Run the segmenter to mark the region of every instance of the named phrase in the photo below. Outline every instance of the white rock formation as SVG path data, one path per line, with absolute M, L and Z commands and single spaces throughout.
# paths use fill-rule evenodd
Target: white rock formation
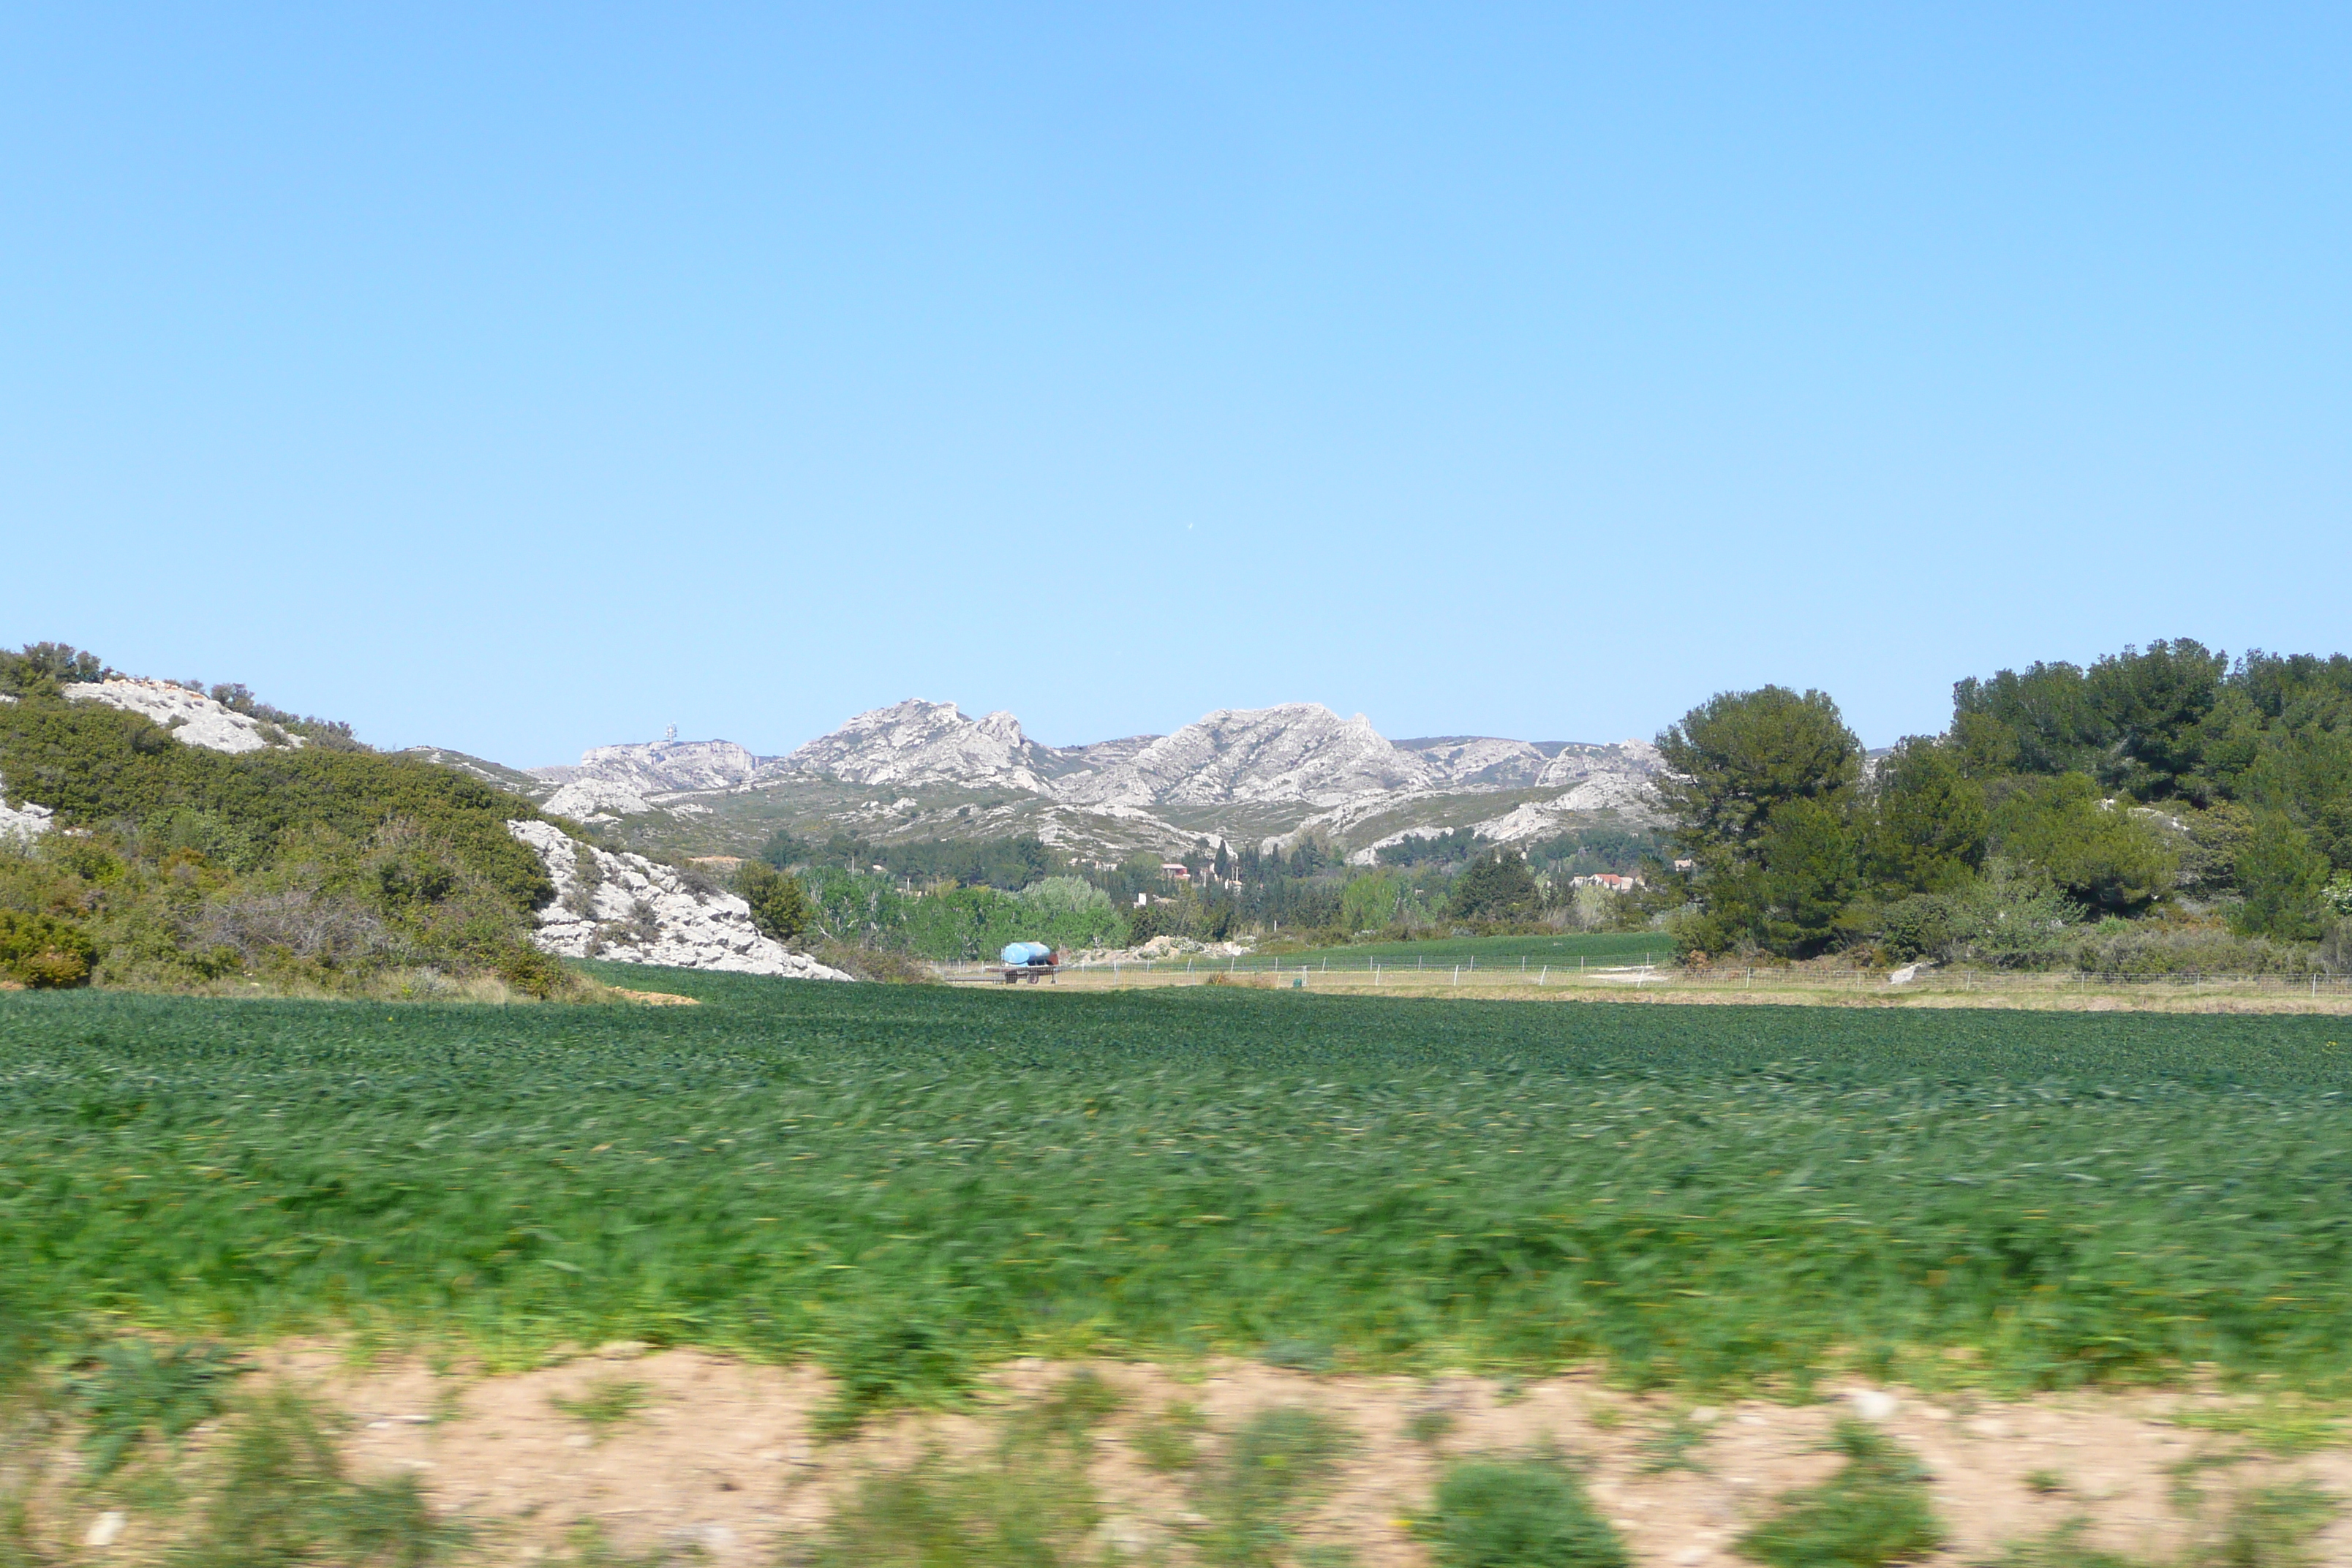
M 1543 787 L 1572 786 L 1591 779 L 1612 776 L 1645 782 L 1664 766 L 1656 745 L 1635 738 L 1607 745 L 1566 744 L 1559 748 L 1535 783 Z
M 533 777 L 559 785 L 589 781 L 615 785 L 645 798 L 655 799 L 667 794 L 719 792 L 751 784 L 761 761 L 746 748 L 730 741 L 672 742 L 598 746 L 583 752 L 579 764 L 530 769 Z
M 29 840 L 51 828 L 51 808 L 27 801 L 18 807 L 12 807 L 7 805 L 5 780 L 0 780 L 0 839 Z M 13 698 L 0 698 L 13 702 Z
M 1061 792 L 1073 803 L 1147 805 L 1302 801 L 1330 805 L 1360 795 L 1425 787 L 1436 780 L 1437 770 L 1424 759 L 1402 750 L 1380 735 L 1363 714 L 1346 720 L 1318 704 L 1287 704 L 1255 710 L 1219 710 L 1146 745 L 1136 755 Z
M 898 787 L 938 783 L 1009 787 L 1036 794 L 1048 793 L 1038 768 L 1044 750 L 1024 736 L 1017 720 L 1009 712 L 993 712 L 975 721 L 963 717 L 955 704 L 912 700 L 857 715 L 835 731 L 803 745 L 779 762 L 778 771 L 822 775 L 860 784 Z
M 566 784 L 541 804 L 549 814 L 593 824 L 611 823 L 622 816 L 647 814 L 661 808 L 624 784 L 589 777 Z
M 1552 757 L 1541 747 L 1527 742 L 1484 736 L 1451 736 L 1398 741 L 1395 745 L 1429 762 L 1440 784 L 1454 787 L 1518 788 L 1537 784 Z
M 261 721 L 232 710 L 199 693 L 166 681 L 116 678 L 99 682 L 76 682 L 62 687 L 63 696 L 71 700 L 97 701 L 142 714 L 171 731 L 184 743 L 231 753 L 261 750 L 278 743 L 299 747 L 304 743 L 300 736 L 286 734 L 282 742 L 269 739 Z
M 509 821 L 509 832 L 539 854 L 557 889 L 558 898 L 540 913 L 534 945 L 558 956 L 821 980 L 848 981 L 853 977 L 790 951 L 757 931 L 746 900 L 728 893 L 698 894 L 675 871 L 633 854 L 615 854 L 577 843 L 550 823 Z

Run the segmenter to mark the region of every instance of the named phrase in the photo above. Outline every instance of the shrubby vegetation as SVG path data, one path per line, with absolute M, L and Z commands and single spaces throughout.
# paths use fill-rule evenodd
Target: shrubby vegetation
M 1714 697 L 1661 736 L 1673 847 L 1693 864 L 1675 892 L 1689 903 L 1674 923 L 1686 951 L 1808 957 L 1833 951 L 2023 967 L 2068 963 L 2132 972 L 2295 969 L 2341 963 L 2342 924 L 2352 912 L 2352 660 L 2249 653 L 2235 661 L 2185 639 L 2104 658 L 2087 669 L 2058 663 L 1958 683 L 1951 727 L 1941 736 L 1907 738 L 1871 766 L 1828 695 L 1772 688 Z
M 21 697 L 56 696 L 62 686 L 99 681 L 114 673 L 94 655 L 63 644 L 44 642 L 27 645 L 16 653 L 0 649 L 0 693 Z
M 538 816 L 530 803 L 448 770 L 361 747 L 342 727 L 299 720 L 348 741 L 229 754 L 182 744 L 147 718 L 103 705 L 60 700 L 60 685 L 98 677 L 98 660 L 50 644 L 0 658 L 0 679 L 19 700 L 0 705 L 0 777 L 12 802 L 29 796 L 55 809 L 54 829 L 28 842 L 0 838 L 0 977 L 25 985 L 116 984 L 207 988 L 254 984 L 345 992 L 489 977 L 538 995 L 569 985 L 560 966 L 528 945 L 532 910 L 553 894 L 538 858 L 506 833 L 505 821 Z

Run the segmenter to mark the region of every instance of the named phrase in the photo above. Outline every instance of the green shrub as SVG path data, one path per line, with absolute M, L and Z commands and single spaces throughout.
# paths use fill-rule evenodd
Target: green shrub
M 48 690 L 0 706 L 0 773 L 10 790 L 56 809 L 59 828 L 32 844 L 0 844 L 0 977 L 18 985 L 208 986 L 232 974 L 293 987 L 350 992 L 395 965 L 499 977 L 529 994 L 551 995 L 568 984 L 562 967 L 529 946 L 533 910 L 553 892 L 535 853 L 508 834 L 506 822 L 538 815 L 528 802 L 419 759 L 311 747 L 229 754 L 184 745 L 142 717 L 100 705 L 68 703 Z
M 370 1483 L 356 1482 L 347 1475 L 331 1431 L 310 1403 L 282 1389 L 258 1401 L 237 1420 L 211 1496 L 194 1532 L 166 1559 L 173 1568 L 298 1568 L 328 1563 L 382 1568 L 424 1568 L 448 1558 L 463 1540 L 462 1532 L 432 1516 L 412 1475 Z
M 1980 963 L 2001 968 L 2033 969 L 2070 963 L 2081 932 L 2082 910 L 2038 869 L 1997 858 L 1988 863 L 1983 874 L 1948 892 L 1909 895 L 1862 918 L 1862 926 L 1876 936 L 1887 956 L 1899 962 L 1931 957 L 1942 962 Z
M 643 1382 L 615 1377 L 596 1378 L 578 1397 L 553 1396 L 550 1402 L 556 1410 L 585 1424 L 594 1440 L 601 1443 L 614 1429 L 632 1419 L 648 1401 L 650 1391 Z
M 2217 974 L 2291 973 L 2309 971 L 2310 951 L 2261 937 L 2244 937 L 2216 926 L 2188 926 L 2110 920 L 2080 935 L 2074 956 L 2076 967 L 2095 972 L 2132 974 Z
M 2192 1521 L 2178 1556 L 2152 1561 L 2104 1551 L 2087 1542 L 2090 1521 L 2074 1518 L 2041 1537 L 2011 1543 L 1985 1568 L 2314 1568 L 2322 1560 L 2314 1549 L 2314 1538 L 2335 1513 L 2335 1501 L 2306 1480 L 2260 1488 L 2239 1495 L 2217 1525 Z
M 957 1398 L 969 1384 L 970 1369 L 961 1350 L 947 1333 L 918 1317 L 902 1316 L 860 1323 L 836 1342 L 823 1361 L 837 1382 L 831 1402 L 818 1412 L 814 1425 L 821 1436 L 840 1437 L 853 1434 L 868 1415 L 891 1406 L 934 1405 Z
M 88 984 L 99 954 L 97 943 L 75 924 L 56 918 L 0 909 L 0 977 L 37 989 L 62 989 Z
M 1631 1559 L 1608 1522 L 1595 1512 L 1572 1474 L 1556 1461 L 1479 1459 L 1449 1466 L 1437 1489 L 1433 1509 L 1420 1528 L 1440 1568 L 1624 1568 Z
M 1784 1494 L 1780 1513 L 1738 1539 L 1737 1549 L 1741 1554 L 1778 1568 L 1872 1568 L 1922 1557 L 1937 1549 L 1944 1537 L 1927 1498 L 1927 1472 L 1895 1443 L 1867 1424 L 1850 1418 L 1840 1422 L 1832 1442 L 1847 1462 L 1825 1482 Z
M 759 859 L 746 861 L 736 872 L 731 889 L 749 902 L 753 921 L 761 933 L 777 942 L 790 943 L 804 936 L 812 927 L 814 910 L 798 879 Z
M 83 1421 L 88 1468 L 92 1477 L 104 1477 L 118 1468 L 134 1444 L 148 1436 L 172 1441 L 220 1412 L 231 1379 L 251 1370 L 221 1346 L 202 1342 L 163 1348 L 136 1338 L 107 1343 L 91 1360 L 68 1376 L 67 1388 Z
M 1328 1417 L 1312 1410 L 1286 1407 L 1259 1412 L 1234 1435 L 1222 1463 L 1202 1475 L 1195 1492 L 1196 1507 L 1210 1521 L 1197 1541 L 1201 1561 L 1228 1568 L 1257 1568 L 1282 1561 L 1297 1512 L 1328 1482 L 1347 1445 L 1346 1432 Z
M 110 673 L 96 656 L 57 642 L 26 645 L 16 654 L 0 650 L 0 692 L 19 696 L 54 695 L 61 685 L 98 681 Z
M 934 1449 L 902 1469 L 867 1473 L 830 1519 L 813 1559 L 819 1568 L 1076 1568 L 1105 1562 L 1091 1538 L 1101 1518 L 1086 1468 L 1092 1452 L 1092 1429 L 1116 1403 L 1108 1384 L 1082 1371 L 1007 1423 L 993 1451 L 973 1462 L 956 1463 Z
M 566 984 L 568 973 L 559 961 L 520 939 L 500 943 L 490 966 L 500 980 L 520 992 L 543 999 L 553 995 Z

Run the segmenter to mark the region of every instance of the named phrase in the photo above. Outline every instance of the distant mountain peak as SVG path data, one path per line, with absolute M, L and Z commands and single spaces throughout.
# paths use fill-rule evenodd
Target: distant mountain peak
M 1036 765 L 1043 749 L 1026 738 L 1013 714 L 997 710 L 974 721 L 964 716 L 955 703 L 909 700 L 856 715 L 835 731 L 802 745 L 775 764 L 780 772 L 818 774 L 864 785 L 904 786 L 925 784 L 993 785 L 1039 794 L 1049 793 Z

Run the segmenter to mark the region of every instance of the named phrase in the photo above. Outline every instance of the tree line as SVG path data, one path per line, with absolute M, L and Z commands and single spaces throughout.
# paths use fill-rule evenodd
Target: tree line
M 1658 737 L 1666 773 L 1656 787 L 1683 872 L 1658 873 L 1669 923 L 1688 952 L 1807 958 L 1832 951 L 2012 964 L 2049 963 L 2080 952 L 2085 927 L 2115 938 L 2140 926 L 2276 944 L 2342 942 L 2352 885 L 2352 658 L 2248 652 L 2235 658 L 2186 638 L 2107 655 L 2087 667 L 2045 662 L 1956 684 L 1949 727 L 1869 757 L 1827 693 L 1775 687 L 1716 695 Z

